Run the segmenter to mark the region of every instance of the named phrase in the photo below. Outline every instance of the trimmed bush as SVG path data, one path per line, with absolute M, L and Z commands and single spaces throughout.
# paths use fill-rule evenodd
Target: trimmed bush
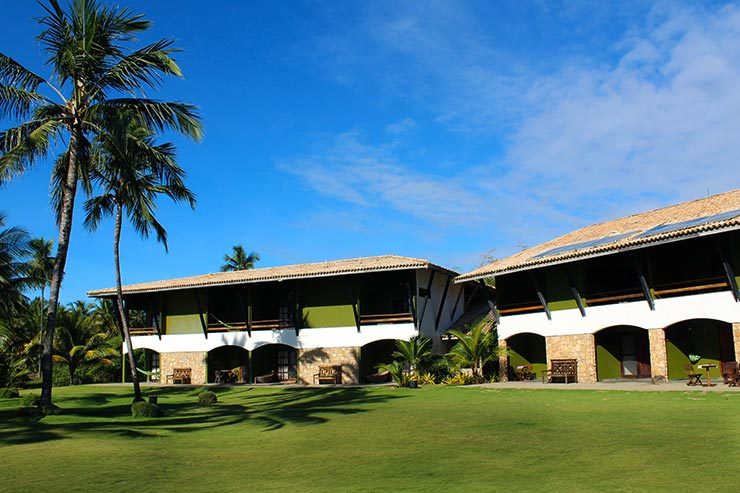
M 198 396 L 198 401 L 200 405 L 205 406 L 209 406 L 215 404 L 217 401 L 217 397 L 215 393 L 211 391 L 206 390 L 201 392 Z
M 19 393 L 17 389 L 13 388 L 0 388 L 0 399 L 6 399 L 17 398 L 19 397 Z
M 38 394 L 26 394 L 21 397 L 20 402 L 20 407 L 37 407 L 39 403 L 40 397 Z
M 150 403 L 145 401 L 138 401 L 133 403 L 131 407 L 132 417 L 136 418 L 141 417 L 151 418 L 154 417 L 160 417 L 164 415 L 164 414 L 160 407 L 155 404 Z

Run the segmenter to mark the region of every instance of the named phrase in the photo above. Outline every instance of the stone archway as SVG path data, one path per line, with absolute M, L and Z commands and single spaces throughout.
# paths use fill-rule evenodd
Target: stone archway
M 508 349 L 507 375 L 509 380 L 513 379 L 518 366 L 528 365 L 532 367 L 532 372 L 535 379 L 541 378 L 542 372 L 547 369 L 547 363 L 546 342 L 545 337 L 534 333 L 527 332 L 514 335 L 506 339 L 505 345 Z
M 714 319 L 691 319 L 672 324 L 664 329 L 665 335 L 668 372 L 669 379 L 686 380 L 686 365 L 693 363 L 695 367 L 704 364 L 712 364 L 717 366 L 710 371 L 711 378 L 720 378 L 722 363 L 736 361 L 732 324 Z M 694 364 L 690 359 L 690 355 L 697 355 L 700 359 Z
M 600 381 L 609 380 L 652 378 L 649 335 L 647 330 L 636 326 L 624 325 L 617 325 L 600 330 L 594 334 L 595 342 L 597 379 Z

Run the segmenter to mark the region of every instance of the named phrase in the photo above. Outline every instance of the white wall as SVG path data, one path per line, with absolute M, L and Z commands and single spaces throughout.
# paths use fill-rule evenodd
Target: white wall
M 171 352 L 207 351 L 225 345 L 232 345 L 244 348 L 250 351 L 261 346 L 274 343 L 285 344 L 296 348 L 305 349 L 327 347 L 358 347 L 382 339 L 409 339 L 417 333 L 413 323 L 363 326 L 358 333 L 355 326 L 345 327 L 302 329 L 296 337 L 294 329 L 252 331 L 251 338 L 246 331 L 240 331 L 217 333 L 209 333 L 207 340 L 202 334 L 163 335 L 161 340 L 156 336 L 132 336 L 132 344 L 135 349 L 146 348 L 162 353 Z
M 464 290 L 456 307 L 455 303 L 458 295 L 464 288 L 463 284 L 456 284 L 451 280 L 443 307 L 438 330 L 435 332 L 435 322 L 442 299 L 444 289 L 448 276 L 440 272 L 435 273 L 431 290 L 431 298 L 427 299 L 419 296 L 419 290 L 427 288 L 431 271 L 419 269 L 417 273 L 417 319 L 422 321 L 421 333 L 428 337 L 438 336 L 444 333 L 447 328 L 462 315 L 465 299 Z M 423 319 L 421 317 L 422 308 L 426 305 L 426 310 Z
M 586 317 L 582 317 L 578 309 L 552 311 L 552 320 L 548 320 L 544 312 L 516 315 L 502 316 L 498 329 L 499 337 L 504 339 L 520 333 L 529 332 L 545 336 L 594 333 L 604 328 L 616 325 L 632 325 L 647 329 L 662 328 L 684 320 L 699 318 L 707 318 L 732 323 L 740 322 L 740 303 L 736 302 L 729 291 L 717 292 L 655 300 L 655 311 L 651 311 L 645 300 L 586 308 Z

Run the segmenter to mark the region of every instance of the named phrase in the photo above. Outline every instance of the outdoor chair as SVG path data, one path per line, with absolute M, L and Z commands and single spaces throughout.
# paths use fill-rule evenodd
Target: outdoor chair
M 527 381 L 532 380 L 534 376 L 533 371 L 533 365 L 521 365 L 516 367 L 515 372 L 515 381 Z
M 277 376 L 275 372 L 271 372 L 273 373 L 270 373 L 258 376 L 255 377 L 255 383 L 272 383 L 278 381 Z
M 701 378 L 702 375 L 696 371 L 691 363 L 685 363 L 685 370 L 686 374 L 689 379 L 686 385 L 691 386 L 702 385 Z
M 732 381 L 733 377 L 737 374 L 738 366 L 738 362 L 721 362 L 721 374 L 725 385 L 729 385 Z
M 570 381 L 577 382 L 577 359 L 551 359 L 550 369 L 543 370 L 542 375 L 543 383 L 551 383 L 555 381 L 555 379 L 563 379 L 566 385 Z

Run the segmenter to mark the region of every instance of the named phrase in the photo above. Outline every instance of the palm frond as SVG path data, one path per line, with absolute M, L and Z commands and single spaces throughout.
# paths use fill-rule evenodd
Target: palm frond
M 59 122 L 51 120 L 45 121 L 38 121 L 34 120 L 0 132 L 0 184 L 22 174 L 39 159 L 46 156 L 50 148 L 59 134 L 60 128 Z
M 129 91 L 146 87 L 154 87 L 160 84 L 166 74 L 182 77 L 182 73 L 178 65 L 169 55 L 180 50 L 171 47 L 174 41 L 170 39 L 163 39 L 126 55 L 106 71 L 102 78 L 101 87 L 110 87 L 119 91 Z
M 115 98 L 97 104 L 90 110 L 92 117 L 103 119 L 112 112 L 124 111 L 134 113 L 145 126 L 160 132 L 173 130 L 196 140 L 201 140 L 203 133 L 202 125 L 197 107 L 191 104 L 182 102 L 165 102 L 142 98 Z
M 0 83 L 6 84 L 30 91 L 35 91 L 45 80 L 29 70 L 12 58 L 0 52 Z

